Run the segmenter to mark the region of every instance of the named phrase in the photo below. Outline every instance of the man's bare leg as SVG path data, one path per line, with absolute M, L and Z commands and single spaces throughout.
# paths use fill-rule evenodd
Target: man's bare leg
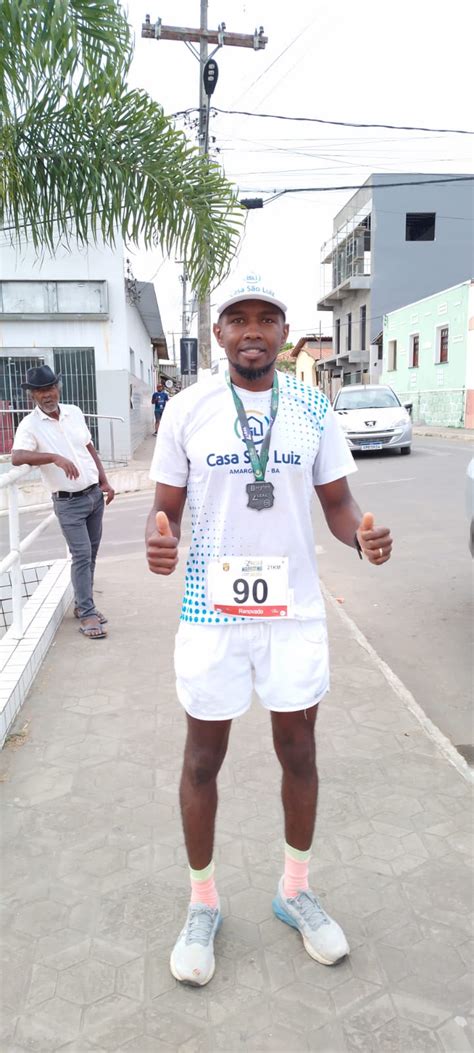
M 204 869 L 211 861 L 213 852 L 215 824 L 218 797 L 217 792 L 217 777 L 227 750 L 231 721 L 202 721 L 187 715 L 188 728 L 180 787 L 180 804 L 185 841 L 190 867 L 194 870 Z
M 283 713 L 271 712 L 274 747 L 282 768 L 282 799 L 285 821 L 285 839 L 288 844 L 301 851 L 306 851 L 311 847 L 314 831 L 317 805 L 318 777 L 316 762 L 315 727 L 318 705 L 305 710 L 293 713 Z
M 231 721 L 201 721 L 188 716 L 188 730 L 180 788 L 180 799 L 183 828 L 191 873 L 191 900 L 185 925 L 171 953 L 170 966 L 173 977 L 182 982 L 201 986 L 209 982 L 215 971 L 214 938 L 222 919 L 214 880 L 212 859 L 217 802 L 217 776 L 226 753 Z
M 315 823 L 318 791 L 318 777 L 316 763 L 315 727 L 318 705 L 304 711 L 292 713 L 272 713 L 273 738 L 276 752 L 282 768 L 282 798 L 285 820 L 285 872 L 279 883 L 277 894 L 272 903 L 276 917 L 301 933 L 306 951 L 311 957 L 322 964 L 333 965 L 349 952 L 349 946 L 341 928 L 326 912 L 309 888 L 308 881 L 309 858 Z

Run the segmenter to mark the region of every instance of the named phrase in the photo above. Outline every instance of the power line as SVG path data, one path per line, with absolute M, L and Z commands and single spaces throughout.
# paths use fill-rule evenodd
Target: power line
M 249 86 L 245 88 L 244 92 L 239 95 L 238 99 L 243 98 L 269 71 L 309 28 L 313 25 L 316 20 L 316 16 L 304 27 L 276 57 Z
M 331 186 L 294 188 L 274 189 L 271 197 L 266 199 L 265 204 L 277 198 L 286 194 L 301 193 L 358 190 L 365 189 L 369 190 L 376 189 L 382 189 L 395 187 L 418 186 L 474 181 L 474 175 L 467 176 L 447 177 L 443 178 L 396 182 L 386 183 L 373 183 Z M 269 193 L 268 189 L 261 191 L 253 191 L 256 193 Z
M 263 204 L 267 204 L 279 197 L 288 194 L 339 191 L 369 189 L 382 189 L 395 187 L 420 186 L 461 182 L 474 182 L 474 175 L 463 176 L 449 177 L 430 179 L 426 179 L 415 181 L 406 181 L 387 183 L 360 184 L 314 187 L 274 189 L 271 196 Z M 18 229 L 15 223 L 11 225 L 0 227 L 0 234 Z M 269 193 L 268 189 L 264 190 L 253 190 L 252 193 Z M 32 221 L 26 221 L 22 224 L 23 228 L 31 226 Z
M 261 113 L 249 111 L 221 109 L 213 106 L 214 112 L 226 115 L 236 115 L 286 121 L 307 122 L 341 127 L 387 129 L 393 130 L 431 132 L 446 134 L 474 135 L 474 131 L 462 129 L 452 129 L 417 126 L 407 126 L 384 123 L 356 122 L 330 120 L 310 117 L 292 116 L 277 114 Z M 191 107 L 186 110 L 179 111 L 169 116 L 173 118 L 181 117 L 196 111 L 196 107 Z

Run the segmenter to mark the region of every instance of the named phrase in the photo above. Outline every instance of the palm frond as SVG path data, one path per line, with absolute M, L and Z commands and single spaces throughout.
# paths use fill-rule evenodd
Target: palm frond
M 126 81 L 131 58 L 131 32 L 118 0 L 0 0 L 0 36 L 4 45 L 0 54 L 0 226 L 14 238 L 31 241 L 38 250 L 75 238 L 81 243 L 100 237 L 113 244 L 118 229 L 127 241 L 161 246 L 166 253 L 177 252 L 187 261 L 190 276 L 198 296 L 221 279 L 236 249 L 243 215 L 234 191 L 217 165 L 199 155 L 165 117 L 161 107 L 143 92 L 128 90 Z
M 112 243 L 118 228 L 127 240 L 150 247 L 160 245 L 167 254 L 174 250 L 187 260 L 191 280 L 198 294 L 220 280 L 237 246 L 243 213 L 232 188 L 217 165 L 191 148 L 183 135 L 172 128 L 161 107 L 142 92 L 123 89 L 112 96 L 98 98 L 96 82 L 81 89 L 59 110 L 42 99 L 9 128 L 3 144 L 6 161 L 3 172 L 14 172 L 14 178 L 4 185 L 3 227 L 14 226 L 15 234 L 50 248 L 71 237 L 71 217 L 74 221 L 79 242 L 87 242 L 91 235 Z M 22 217 L 21 230 L 15 217 Z

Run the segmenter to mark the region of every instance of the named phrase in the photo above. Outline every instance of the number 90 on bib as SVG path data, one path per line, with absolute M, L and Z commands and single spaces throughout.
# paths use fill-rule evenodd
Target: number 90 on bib
M 210 561 L 208 573 L 208 594 L 210 603 L 215 611 L 236 617 L 269 618 L 288 617 L 288 557 L 251 557 L 233 557 Z

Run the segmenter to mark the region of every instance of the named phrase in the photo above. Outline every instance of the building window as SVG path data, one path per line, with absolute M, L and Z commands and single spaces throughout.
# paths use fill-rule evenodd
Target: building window
M 129 370 L 132 375 L 135 375 L 135 353 L 133 349 L 129 347 Z
M 140 378 L 142 381 L 143 383 L 144 379 L 144 364 L 142 359 L 140 359 Z
M 339 317 L 335 323 L 335 332 L 336 340 L 335 338 L 336 351 L 336 355 L 340 355 L 340 348 L 341 326 L 341 322 Z
M 0 282 L 0 313 L 4 319 L 17 319 L 19 315 L 23 318 L 39 318 L 43 321 L 46 317 L 59 318 L 81 318 L 101 320 L 108 315 L 107 281 L 73 280 L 37 280 L 15 281 L 7 280 Z
M 388 371 L 395 371 L 397 368 L 397 340 L 393 340 L 389 341 L 388 348 Z
M 449 330 L 449 326 L 439 327 L 437 331 L 436 354 L 436 364 L 444 364 L 448 362 L 448 352 Z
M 406 213 L 406 241 L 431 241 L 435 240 L 435 223 L 436 213 Z
M 360 308 L 360 349 L 365 351 L 366 345 L 366 305 L 362 305 Z
M 348 312 L 347 317 L 347 349 L 349 352 L 352 348 L 352 314 Z
M 409 368 L 419 368 L 419 334 L 414 334 L 410 337 L 409 360 Z

